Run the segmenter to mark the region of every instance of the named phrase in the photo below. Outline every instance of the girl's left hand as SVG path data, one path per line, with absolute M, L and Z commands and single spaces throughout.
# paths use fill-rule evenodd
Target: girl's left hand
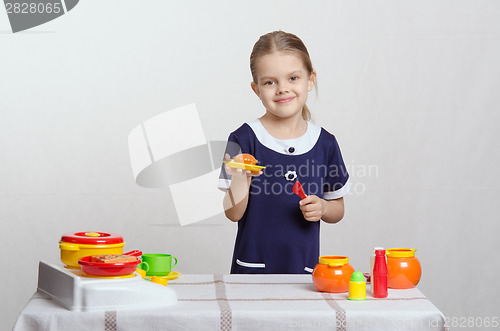
M 300 201 L 299 205 L 304 217 L 307 221 L 314 222 L 319 221 L 322 217 L 325 211 L 326 206 L 324 200 L 315 195 L 310 195 Z

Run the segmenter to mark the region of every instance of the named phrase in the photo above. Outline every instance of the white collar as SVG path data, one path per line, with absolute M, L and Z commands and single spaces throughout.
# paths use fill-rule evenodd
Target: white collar
M 270 135 L 268 131 L 263 126 L 259 119 L 247 123 L 254 132 L 259 142 L 268 148 L 285 155 L 299 155 L 304 154 L 311 150 L 318 140 L 321 132 L 321 127 L 311 123 L 312 122 L 307 122 L 308 126 L 306 132 L 300 137 L 292 139 L 278 139 Z

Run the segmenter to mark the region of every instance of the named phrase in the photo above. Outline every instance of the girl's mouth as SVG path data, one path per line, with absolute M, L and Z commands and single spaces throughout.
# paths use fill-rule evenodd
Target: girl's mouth
M 285 98 L 277 100 L 276 102 L 279 103 L 286 103 L 291 101 L 296 97 L 288 97 L 290 98 Z

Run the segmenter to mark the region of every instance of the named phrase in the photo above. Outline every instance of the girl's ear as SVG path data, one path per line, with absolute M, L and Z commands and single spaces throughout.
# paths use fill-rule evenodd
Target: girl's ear
M 313 70 L 310 75 L 308 81 L 308 92 L 310 92 L 314 86 L 316 82 L 317 76 L 316 77 L 316 72 L 317 71 Z
M 254 82 L 251 82 L 251 87 L 254 92 L 259 98 L 260 100 L 260 93 L 257 86 Z

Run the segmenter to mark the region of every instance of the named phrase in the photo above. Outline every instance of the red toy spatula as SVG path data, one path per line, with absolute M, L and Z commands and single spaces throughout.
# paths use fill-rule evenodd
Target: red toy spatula
M 307 197 L 304 191 L 302 186 L 299 181 L 296 181 L 294 185 L 293 186 L 293 192 L 303 199 Z

